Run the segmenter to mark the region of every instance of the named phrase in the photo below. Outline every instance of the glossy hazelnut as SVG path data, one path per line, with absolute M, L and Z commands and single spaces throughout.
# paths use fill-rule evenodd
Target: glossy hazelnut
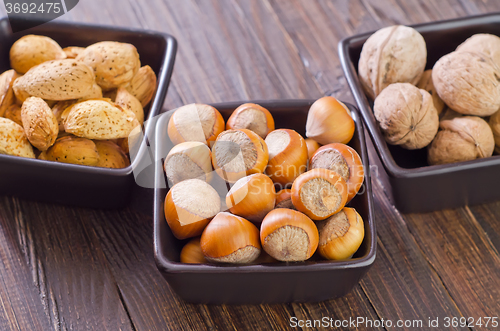
M 316 150 L 320 148 L 320 145 L 314 140 L 310 138 L 306 138 L 305 141 L 307 146 L 308 154 L 308 159 L 310 160 L 312 156 L 316 151 Z
M 237 129 L 248 129 L 253 131 L 259 135 L 263 140 L 275 127 L 274 120 L 270 112 L 265 108 L 259 105 L 251 103 L 247 103 L 238 107 L 232 114 L 228 120 L 226 126 L 226 130 Z
M 185 142 L 177 145 L 172 148 L 165 159 L 164 168 L 168 179 L 170 183 L 176 184 L 184 180 L 197 178 L 209 182 L 213 176 L 212 171 L 211 152 L 208 146 L 201 142 Z
M 200 264 L 207 263 L 202 251 L 200 243 L 200 239 L 201 238 L 197 237 L 190 240 L 182 249 L 180 255 L 180 263 L 196 264 Z
M 283 189 L 277 193 L 276 196 L 276 203 L 275 208 L 283 208 L 294 209 L 295 211 L 295 207 L 293 205 L 291 198 L 291 189 Z

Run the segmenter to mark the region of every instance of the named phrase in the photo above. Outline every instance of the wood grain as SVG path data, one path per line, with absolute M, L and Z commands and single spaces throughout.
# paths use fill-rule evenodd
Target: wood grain
M 345 297 L 320 303 L 242 306 L 193 305 L 183 302 L 169 287 L 155 266 L 152 243 L 152 192 L 146 189 L 136 191 L 133 206 L 120 211 L 80 209 L 21 200 L 0 196 L 0 330 L 290 330 L 290 317 L 315 320 L 325 317 L 342 320 L 361 316 L 370 319 L 420 319 L 467 316 L 475 317 L 499 315 L 500 203 L 496 203 L 428 214 L 401 215 L 391 206 L 378 181 L 374 180 L 378 234 L 378 257 L 372 269 L 356 288 Z M 165 104 L 167 110 L 191 102 L 216 102 L 253 99 L 290 98 L 316 98 L 322 95 L 334 95 L 346 101 L 353 101 L 337 57 L 337 44 L 343 37 L 393 24 L 412 24 L 500 10 L 500 2 L 493 0 L 251 0 L 182 0 L 117 1 L 83 0 L 61 19 L 149 29 L 170 33 L 178 39 L 179 47 L 175 70 Z

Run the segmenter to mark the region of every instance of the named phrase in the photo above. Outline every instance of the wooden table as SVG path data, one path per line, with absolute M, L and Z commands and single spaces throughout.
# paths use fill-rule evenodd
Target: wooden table
M 389 202 L 378 180 L 373 178 L 378 234 L 378 250 L 376 263 L 357 287 L 345 297 L 320 303 L 247 306 L 213 306 L 186 304 L 175 295 L 155 267 L 152 242 L 152 191 L 143 191 L 135 197 L 132 206 L 122 211 L 81 209 L 21 200 L 13 197 L 0 196 L 0 330 L 254 330 L 289 329 L 292 316 L 302 320 L 329 318 L 340 320 L 362 317 L 373 320 L 405 321 L 439 319 L 442 327 L 445 317 L 491 317 L 500 315 L 500 202 L 426 214 L 401 214 Z M 395 24 L 409 24 L 477 14 L 500 10 L 500 0 L 334 0 L 330 1 L 300 0 L 81 0 L 77 7 L 63 18 L 68 20 L 144 28 L 168 32 L 177 38 L 179 45 L 176 65 L 165 105 L 166 109 L 193 102 L 217 102 L 248 99 L 317 98 L 323 95 L 333 95 L 347 101 L 353 101 L 337 57 L 337 43 L 342 37 Z

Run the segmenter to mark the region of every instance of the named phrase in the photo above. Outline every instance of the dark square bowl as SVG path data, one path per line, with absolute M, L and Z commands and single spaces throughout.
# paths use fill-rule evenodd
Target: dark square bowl
M 500 192 L 497 188 L 500 184 L 500 156 L 452 164 L 428 166 L 427 161 L 427 148 L 410 152 L 400 147 L 387 144 L 372 111 L 373 104 L 364 93 L 357 73 L 358 62 L 363 44 L 373 32 L 369 32 L 344 39 L 339 44 L 339 53 L 343 70 L 378 154 L 378 158 L 370 161 L 379 166 L 379 176 L 396 207 L 403 212 L 425 212 L 488 202 L 500 199 Z M 411 26 L 421 33 L 427 44 L 428 57 L 426 69 L 431 69 L 439 58 L 455 50 L 458 45 L 474 34 L 481 33 L 488 33 L 500 36 L 500 14 L 484 15 L 415 25 Z
M 14 195 L 30 199 L 80 206 L 112 209 L 121 208 L 127 205 L 134 182 L 133 169 L 139 160 L 135 159 L 129 167 L 121 169 L 108 169 L 52 162 L 6 155 L 0 155 L 0 195 Z M 0 72 L 10 69 L 9 56 L 9 49 L 15 41 L 26 34 L 36 34 L 51 37 L 63 47 L 70 46 L 86 46 L 101 41 L 117 41 L 131 43 L 137 48 L 141 61 L 141 65 L 150 65 L 158 78 L 157 89 L 149 106 L 145 108 L 145 121 L 159 114 L 164 102 L 173 68 L 177 45 L 176 41 L 171 35 L 148 31 L 64 22 L 51 22 L 17 33 L 12 33 L 8 18 L 3 18 L 0 22 Z M 138 156 L 146 149 L 145 138 L 139 147 Z M 146 137 L 153 124 L 145 122 Z
M 195 265 L 179 263 L 180 250 L 187 241 L 176 240 L 164 218 L 164 200 L 167 193 L 166 183 L 161 160 L 165 158 L 172 146 L 167 135 L 167 125 L 173 110 L 161 115 L 157 125 L 155 148 L 156 160 L 155 175 L 154 208 L 154 239 L 155 257 L 158 268 L 175 292 L 186 301 L 199 303 L 230 304 L 246 304 L 300 302 L 316 302 L 345 295 L 354 287 L 373 264 L 376 254 L 376 233 L 374 219 L 370 174 L 363 127 L 356 108 L 348 104 L 356 123 L 356 131 L 350 145 L 357 150 L 364 162 L 366 176 L 363 188 L 349 205 L 355 207 L 364 220 L 365 238 L 359 250 L 351 260 L 334 262 L 330 261 L 309 261 L 298 263 L 286 263 L 233 266 Z M 314 100 L 284 100 L 282 101 L 252 101 L 268 109 L 273 115 L 277 128 L 291 128 L 304 135 L 307 113 Z M 235 108 L 245 102 L 233 102 L 212 105 L 227 119 Z

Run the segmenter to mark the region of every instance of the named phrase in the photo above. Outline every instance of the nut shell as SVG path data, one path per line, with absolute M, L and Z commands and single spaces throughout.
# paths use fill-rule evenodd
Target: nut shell
M 420 77 L 424 70 L 427 58 L 427 51 L 425 41 L 422 36 L 414 28 L 398 25 L 380 29 L 368 38 L 364 44 L 362 49 L 358 66 L 359 75 L 362 86 L 369 97 L 373 99 L 377 96 L 388 86 L 393 83 L 404 82 L 410 83 L 414 85 L 419 81 Z
M 258 134 L 261 138 L 265 139 L 270 132 L 274 130 L 275 126 L 274 120 L 272 114 L 265 108 L 257 104 L 251 103 L 246 103 L 241 105 L 236 109 L 233 112 L 229 118 L 226 125 L 226 130 L 237 129 L 248 129 L 253 131 Z
M 500 65 L 500 37 L 490 34 L 475 34 L 467 39 L 461 44 L 457 47 L 456 51 L 463 52 L 472 52 L 481 53 L 486 56 L 490 57 L 496 65 Z
M 95 74 L 95 78 L 98 85 L 104 90 L 116 88 L 131 81 L 141 67 L 138 53 L 136 47 L 130 44 L 111 41 L 104 41 L 89 46 L 77 56 L 76 60 L 83 62 L 92 68 Z
M 22 122 L 21 113 L 21 107 L 16 104 L 14 104 L 7 108 L 4 114 L 4 117 L 13 121 L 22 127 L 23 126 Z
M 66 109 L 61 116 L 64 124 L 65 131 L 80 137 L 91 139 L 104 140 L 122 138 L 127 138 L 134 128 L 139 125 L 134 113 L 115 104 L 108 99 L 94 99 L 80 102 L 73 105 Z
M 99 163 L 99 155 L 95 143 L 91 140 L 73 136 L 64 136 L 57 139 L 53 146 L 50 147 L 47 151 L 43 152 L 39 155 L 39 159 L 80 165 L 95 166 Z
M 128 157 L 118 145 L 110 141 L 95 141 L 96 148 L 99 155 L 99 161 L 96 165 L 96 167 L 100 167 L 111 168 L 116 169 L 125 168 L 130 165 Z
M 432 78 L 435 87 L 441 99 L 452 109 L 459 113 L 467 115 L 488 116 L 496 112 L 500 107 L 500 85 L 498 80 L 500 77 L 500 68 L 489 57 L 479 53 L 460 51 L 456 51 L 448 54 L 439 59 L 433 67 Z
M 4 116 L 5 112 L 9 107 L 15 103 L 13 88 L 13 82 L 20 76 L 13 70 L 8 70 L 0 75 L 0 117 Z
M 275 208 L 286 208 L 296 210 L 296 209 L 293 205 L 291 198 L 292 193 L 290 189 L 282 189 L 281 191 L 277 192 L 276 197 L 276 198 Z
M 425 71 L 424 72 L 420 80 L 416 86 L 421 89 L 422 89 L 428 92 L 432 97 L 433 102 L 435 107 L 438 112 L 439 116 L 445 108 L 445 104 L 444 103 L 439 96 L 434 86 L 432 79 L 432 69 L 430 69 Z
M 399 145 L 404 148 L 409 149 L 419 149 L 428 145 L 433 139 L 438 131 L 439 123 L 439 117 L 436 109 L 434 106 L 431 95 L 426 91 L 407 83 L 397 83 L 389 86 L 375 99 L 374 110 L 374 114 L 378 122 L 387 142 L 393 145 Z
M 66 54 L 59 45 L 59 44 L 49 37 L 36 35 L 26 35 L 17 40 L 10 49 L 10 59 L 11 67 L 19 73 L 23 74 L 33 67 L 47 61 L 64 59 L 67 57 Z
M 495 144 L 496 145 L 495 149 L 498 153 L 500 150 L 500 112 L 497 112 L 491 116 L 489 120 L 489 124 L 494 136 Z
M 144 122 L 144 111 L 140 101 L 130 93 L 126 88 L 120 87 L 117 91 L 114 103 L 134 113 L 138 121 L 142 125 Z
M 71 47 L 66 47 L 62 49 L 66 55 L 66 57 L 70 59 L 74 59 L 81 53 L 85 50 L 85 47 L 69 46 Z
M 211 161 L 211 152 L 206 144 L 199 142 L 184 142 L 173 147 L 169 152 L 164 161 L 164 167 L 169 183 L 176 184 L 184 180 L 196 178 L 208 182 L 213 178 L 213 171 Z
M 190 240 L 182 249 L 180 255 L 180 263 L 197 264 L 202 264 L 207 262 L 205 258 L 201 249 L 200 240 L 199 236 Z
M 0 154 L 4 154 L 24 157 L 31 158 L 35 158 L 35 153 L 34 155 L 33 149 L 26 136 L 22 127 L 13 121 L 9 119 L 0 117 Z
M 81 62 L 71 59 L 64 59 L 45 62 L 37 66 L 32 68 L 24 75 L 15 80 L 13 87 L 16 97 L 23 101 L 29 96 L 35 96 L 43 99 L 56 101 L 83 98 L 92 91 L 95 81 L 92 68 Z
M 485 120 L 475 116 L 464 116 L 448 120 L 441 121 L 440 126 L 440 130 L 428 150 L 428 162 L 432 165 L 467 161 L 491 156 L 493 154 L 495 143 L 493 134 L 491 128 Z
M 150 66 L 146 64 L 146 66 L 141 67 L 137 73 L 132 79 L 129 85 L 126 86 L 127 90 L 141 102 L 142 107 L 146 107 L 146 106 L 151 100 L 156 90 L 157 80 L 156 75 Z
M 43 99 L 36 97 L 29 97 L 23 104 L 21 110 L 21 117 L 25 134 L 32 145 L 41 151 L 44 151 L 54 144 L 59 133 L 59 128 L 56 116 L 53 113 L 51 109 Z

